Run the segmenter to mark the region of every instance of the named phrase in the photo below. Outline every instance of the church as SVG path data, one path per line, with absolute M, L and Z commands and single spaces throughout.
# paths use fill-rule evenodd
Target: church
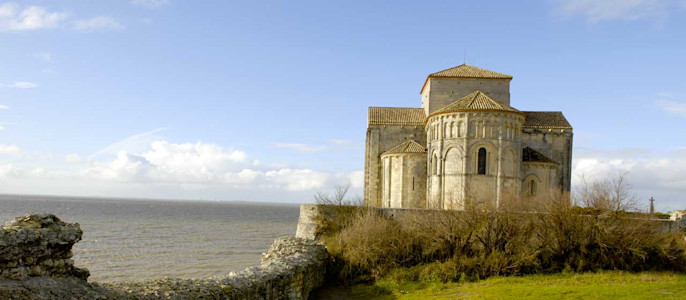
M 421 108 L 370 107 L 368 111 L 368 126 L 366 134 L 364 180 L 364 202 L 366 206 L 396 208 L 463 209 L 465 204 L 474 201 L 495 201 L 496 205 L 511 196 L 532 197 L 551 189 L 557 189 L 567 193 L 570 189 L 573 132 L 571 125 L 560 111 L 521 111 L 511 106 L 509 89 L 512 76 L 464 64 L 428 75 L 421 90 Z

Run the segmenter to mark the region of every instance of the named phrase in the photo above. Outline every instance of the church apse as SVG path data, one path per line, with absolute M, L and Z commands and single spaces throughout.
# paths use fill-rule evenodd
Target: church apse
M 466 65 L 460 66 L 428 75 L 422 91 L 422 108 L 370 108 L 365 160 L 365 205 L 380 207 L 446 209 L 461 210 L 466 202 L 501 202 L 504 195 L 528 195 L 537 191 L 553 188 L 568 190 L 571 177 L 571 150 L 572 128 L 560 112 L 522 112 L 510 106 L 509 84 L 512 76 Z

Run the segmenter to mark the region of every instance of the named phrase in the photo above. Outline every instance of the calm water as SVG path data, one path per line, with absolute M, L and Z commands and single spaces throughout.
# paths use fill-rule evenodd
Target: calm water
M 250 203 L 178 202 L 165 201 L 114 199 L 60 198 L 36 196 L 16 196 L 0 195 L 0 224 L 30 212 L 46 212 L 53 213 L 66 222 L 79 223 L 84 233 L 83 240 L 74 245 L 74 258 L 76 266 L 88 268 L 92 274 L 89 280 L 102 281 L 114 281 L 169 277 L 194 278 L 225 274 L 259 264 L 261 253 L 266 251 L 275 238 L 295 234 L 299 209 L 299 205 L 254 204 Z

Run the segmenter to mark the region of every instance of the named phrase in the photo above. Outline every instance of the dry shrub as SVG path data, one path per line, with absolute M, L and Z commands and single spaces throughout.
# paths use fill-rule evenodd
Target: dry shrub
M 564 196 L 550 192 L 545 200 L 548 204 L 543 213 L 538 214 L 537 238 L 541 246 L 539 258 L 545 271 L 557 271 L 568 269 L 579 271 L 589 271 L 603 269 L 638 271 L 645 270 L 669 270 L 682 271 L 686 268 L 684 251 L 685 247 L 682 235 L 664 232 L 660 227 L 659 222 L 645 214 L 631 214 L 626 212 L 636 204 L 632 200 L 627 198 L 626 188 L 620 176 L 619 180 L 593 184 L 590 188 L 583 191 L 581 198 L 586 206 L 581 209 L 566 205 Z
M 327 245 L 334 258 L 343 263 L 340 272 L 342 278 L 349 280 L 358 277 L 365 279 L 373 279 L 380 275 L 385 273 L 392 268 L 400 266 L 407 266 L 415 264 L 420 248 L 415 237 L 394 221 L 377 210 L 369 209 L 359 210 L 353 218 L 349 226 L 342 229 L 338 234 L 326 238 Z
M 681 235 L 662 231 L 657 223 L 645 214 L 627 213 L 633 205 L 622 177 L 617 180 L 601 182 L 590 186 L 576 197 L 575 202 L 584 204 L 583 208 L 571 206 L 569 195 L 554 191 L 544 193 L 535 199 L 523 199 L 516 197 L 506 197 L 499 206 L 486 203 L 467 203 L 462 211 L 416 210 L 400 211 L 393 217 L 386 216 L 380 209 L 366 208 L 346 213 L 336 229 L 325 234 L 324 240 L 337 263 L 340 278 L 349 282 L 371 280 L 387 275 L 415 280 L 454 281 L 492 276 L 567 271 L 589 271 L 603 269 L 611 269 L 637 271 L 642 270 L 686 270 L 686 246 Z

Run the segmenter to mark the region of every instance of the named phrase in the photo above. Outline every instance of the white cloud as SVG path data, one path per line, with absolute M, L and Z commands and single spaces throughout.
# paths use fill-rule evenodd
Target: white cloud
M 364 186 L 364 173 L 362 170 L 358 170 L 352 172 L 348 174 L 348 178 L 350 182 L 352 188 L 363 188 Z
M 272 186 L 292 191 L 312 190 L 325 187 L 330 175 L 326 173 L 305 169 L 282 169 L 265 172 L 265 175 L 269 180 Z
M 590 181 L 601 179 L 611 178 L 621 171 L 628 172 L 626 180 L 633 186 L 636 196 L 644 200 L 652 196 L 659 200 L 662 208 L 676 209 L 686 208 L 682 196 L 686 191 L 686 157 L 677 149 L 665 152 L 657 152 L 646 149 L 623 149 L 611 151 L 606 151 L 582 149 L 574 149 L 579 153 L 575 153 L 573 164 L 573 185 L 577 186 L 581 183 L 579 179 L 583 177 Z
M 48 170 L 40 173 L 63 178 L 77 178 L 83 181 L 92 181 L 137 184 L 162 184 L 178 186 L 211 187 L 228 187 L 238 189 L 258 189 L 296 191 L 306 191 L 324 188 L 354 180 L 354 187 L 360 186 L 357 173 L 341 174 L 306 169 L 298 169 L 286 167 L 270 167 L 249 159 L 245 152 L 237 150 L 227 150 L 217 145 L 199 142 L 195 143 L 172 143 L 165 141 L 156 141 L 151 143 L 146 151 L 135 153 L 120 150 L 113 159 L 104 161 L 90 159 L 86 160 L 75 154 L 67 155 L 64 160 L 69 163 L 86 163 L 85 168 L 65 173 Z M 28 177 L 31 172 L 14 166 L 15 173 Z
M 0 110 L 6 110 L 10 109 L 8 106 L 4 105 L 0 105 Z
M 132 154 L 123 151 L 119 153 L 114 161 L 106 163 L 94 162 L 92 167 L 82 172 L 87 177 L 89 177 L 104 180 L 121 181 L 142 182 L 150 181 L 149 171 L 154 167 L 144 158 L 138 155 Z
M 80 156 L 76 154 L 70 154 L 65 156 L 65 162 L 70 163 L 79 163 L 84 161 L 84 159 Z
M 171 2 L 168 0 L 132 0 L 131 3 L 137 5 L 145 6 L 151 8 L 158 8 L 165 5 L 169 4 Z
M 350 146 L 354 146 L 354 142 L 350 140 L 336 139 L 332 139 L 328 141 L 329 145 L 312 145 L 301 143 L 288 143 L 280 142 L 274 143 L 274 147 L 278 148 L 294 150 L 294 151 L 306 153 L 311 153 L 318 152 L 326 150 L 339 149 L 349 148 Z
M 109 145 L 99 150 L 90 156 L 89 159 L 96 159 L 105 155 L 118 155 L 119 151 L 136 152 L 141 152 L 146 150 L 153 141 L 163 138 L 157 134 L 166 130 L 166 128 L 158 128 L 149 131 L 132 135 Z
M 329 142 L 335 145 L 346 146 L 344 145 L 349 145 L 353 144 L 353 141 L 349 140 L 337 139 L 331 139 Z
M 672 0 L 604 0 L 600 1 L 596 0 L 558 0 L 558 8 L 563 14 L 570 15 L 580 15 L 586 18 L 587 21 L 593 23 L 603 21 L 621 20 L 630 21 L 655 17 L 664 16 L 667 12 Z
M 21 149 L 15 145 L 6 145 L 0 144 L 0 155 L 17 155 L 21 153 Z
M 38 87 L 38 85 L 34 83 L 30 82 L 22 81 L 15 81 L 15 82 L 8 84 L 4 84 L 0 83 L 0 87 L 9 88 L 28 89 L 32 89 Z
M 76 30 L 85 32 L 104 31 L 117 30 L 121 30 L 125 29 L 125 26 L 112 17 L 102 16 L 99 16 L 88 19 L 74 21 L 74 25 Z
M 675 101 L 669 100 L 659 100 L 654 102 L 654 104 L 661 109 L 670 113 L 686 117 L 686 103 L 682 102 Z
M 322 151 L 327 149 L 327 147 L 325 146 L 315 146 L 306 144 L 298 143 L 274 143 L 275 148 L 280 148 L 294 150 L 299 152 L 310 153 Z
M 16 124 L 13 122 L 0 122 L 0 130 L 4 130 L 5 129 L 5 125 L 7 125 Z
M 312 195 L 318 190 L 327 190 L 334 186 L 350 182 L 354 192 L 363 186 L 363 171 L 343 173 L 292 167 L 286 164 L 268 164 L 260 163 L 243 151 L 224 148 L 215 144 L 199 142 L 193 143 L 174 143 L 163 140 L 151 141 L 143 150 L 129 151 L 119 151 L 113 156 L 83 157 L 74 153 L 59 158 L 49 155 L 42 159 L 35 159 L 14 145 L 0 146 L 0 153 L 22 154 L 10 164 L 0 164 L 0 190 L 16 193 L 30 193 L 38 188 L 44 193 L 53 194 L 185 198 L 208 198 L 246 200 L 294 201 L 304 202 L 313 201 Z M 123 143 L 115 143 L 107 147 L 107 152 L 113 151 L 118 145 L 127 147 L 126 138 Z M 133 139 L 153 136 L 154 131 L 132 136 Z
M 58 27 L 62 22 L 68 18 L 68 14 L 63 12 L 50 12 L 45 8 L 38 6 L 30 6 L 23 9 L 18 5 L 13 3 L 4 3 L 0 5 L 0 31 L 27 31 L 53 28 Z

